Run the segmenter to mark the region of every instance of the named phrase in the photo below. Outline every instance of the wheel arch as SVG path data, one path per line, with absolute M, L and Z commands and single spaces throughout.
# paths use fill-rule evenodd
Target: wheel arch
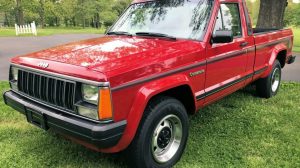
M 281 64 L 281 68 L 284 68 L 285 64 L 286 65 L 287 51 L 288 50 L 281 50 L 277 55 L 276 59 L 279 60 L 280 64 Z
M 196 110 L 196 106 L 194 101 L 195 101 L 193 94 L 193 93 L 190 86 L 186 84 L 185 85 L 181 85 L 164 91 L 157 94 L 158 95 L 153 95 L 149 100 L 147 104 L 155 99 L 160 96 L 166 96 L 174 98 L 180 101 L 184 106 L 187 111 L 188 114 L 194 114 Z
M 267 77 L 272 70 L 274 62 L 277 60 L 280 60 L 278 61 L 280 62 L 282 69 L 285 65 L 287 54 L 287 46 L 285 44 L 281 43 L 277 45 L 276 45 L 273 50 L 268 63 L 267 66 L 268 67 L 264 74 L 262 75 L 262 79 L 263 78 Z
M 144 111 L 149 103 L 151 101 L 157 97 L 163 95 L 173 97 L 177 99 L 182 102 L 189 114 L 195 113 L 196 109 L 196 99 L 188 77 L 182 73 L 177 75 L 169 76 L 146 84 L 141 87 L 138 92 L 133 103 L 130 111 L 127 117 L 127 126 L 123 135 L 117 146 L 107 150 L 110 153 L 112 152 L 118 152 L 127 148 L 130 144 L 134 138 L 141 121 L 144 114 Z M 184 91 L 187 93 L 183 94 L 175 93 L 180 91 Z M 182 98 L 179 97 L 183 95 L 187 95 Z M 185 97 L 188 100 L 184 100 Z M 105 152 L 106 150 L 102 150 Z

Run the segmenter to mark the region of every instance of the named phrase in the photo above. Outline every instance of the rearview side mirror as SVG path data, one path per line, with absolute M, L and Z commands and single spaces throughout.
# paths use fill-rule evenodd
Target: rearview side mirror
M 217 30 L 213 35 L 212 39 L 212 43 L 229 43 L 233 42 L 233 32 L 230 30 Z

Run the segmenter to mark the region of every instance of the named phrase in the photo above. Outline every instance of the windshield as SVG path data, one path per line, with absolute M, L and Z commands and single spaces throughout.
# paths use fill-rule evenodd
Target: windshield
M 123 15 L 110 30 L 110 32 L 126 32 L 134 35 L 137 33 L 141 32 L 158 33 L 178 38 L 199 40 L 203 37 L 209 19 L 210 13 L 212 6 L 212 0 L 161 0 L 159 1 L 152 1 L 141 3 L 131 5 Z

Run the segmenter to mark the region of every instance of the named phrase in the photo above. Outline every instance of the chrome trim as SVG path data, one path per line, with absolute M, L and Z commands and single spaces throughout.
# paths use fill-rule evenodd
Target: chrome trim
M 179 149 L 183 138 L 183 129 L 181 120 L 175 115 L 169 115 L 165 117 L 157 124 L 157 125 L 152 135 L 151 152 L 153 157 L 155 161 L 161 164 L 165 163 L 169 161 L 175 156 Z M 169 132 L 169 137 L 166 137 L 165 132 L 165 131 Z
M 202 74 L 206 72 L 205 71 L 203 68 L 203 70 L 195 71 L 197 72 L 192 72 L 190 73 L 190 77 L 194 77 Z
M 272 82 L 271 89 L 273 92 L 274 93 L 277 91 L 280 85 L 281 78 L 280 69 L 278 68 L 276 68 L 273 73 L 272 75 L 271 82 Z
M 88 80 L 79 78 L 66 75 L 58 74 L 59 73 L 50 72 L 33 68 L 21 65 L 15 64 L 12 63 L 11 66 L 16 67 L 22 69 L 31 71 L 36 72 L 47 75 L 59 78 L 70 80 L 77 82 L 82 82 L 80 83 L 88 84 L 100 87 L 109 87 L 109 82 L 100 82 Z
M 48 68 L 49 67 L 49 63 L 44 62 L 40 62 L 38 65 L 39 67 L 44 68 Z

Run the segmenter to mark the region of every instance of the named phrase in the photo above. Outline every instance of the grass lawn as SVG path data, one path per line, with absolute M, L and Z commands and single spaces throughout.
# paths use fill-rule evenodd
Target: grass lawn
M 300 28 L 295 29 L 297 28 L 293 29 L 294 35 L 294 46 L 293 51 L 295 52 L 299 52 L 300 54 Z
M 284 83 L 282 86 L 278 96 L 268 100 L 255 97 L 253 88 L 249 87 L 203 109 L 199 114 L 190 117 L 190 135 L 186 151 L 176 168 L 220 167 L 300 167 L 300 83 Z M 120 155 L 115 155 L 99 154 L 89 150 L 81 146 L 70 142 L 52 132 L 46 132 L 26 123 L 26 120 L 24 116 L 4 105 L 2 95 L 0 101 L 0 167 L 101 167 L 105 168 L 124 167 L 125 163 L 124 157 Z M 9 88 L 7 82 L 0 82 L 0 94 Z
M 38 27 L 38 36 L 47 36 L 57 34 L 103 34 L 105 31 L 105 29 L 86 28 L 85 29 L 81 28 L 51 28 L 39 29 Z M 0 37 L 12 36 L 16 36 L 14 28 L 0 28 Z M 30 34 L 26 34 L 24 35 L 20 35 L 23 36 L 33 36 Z

